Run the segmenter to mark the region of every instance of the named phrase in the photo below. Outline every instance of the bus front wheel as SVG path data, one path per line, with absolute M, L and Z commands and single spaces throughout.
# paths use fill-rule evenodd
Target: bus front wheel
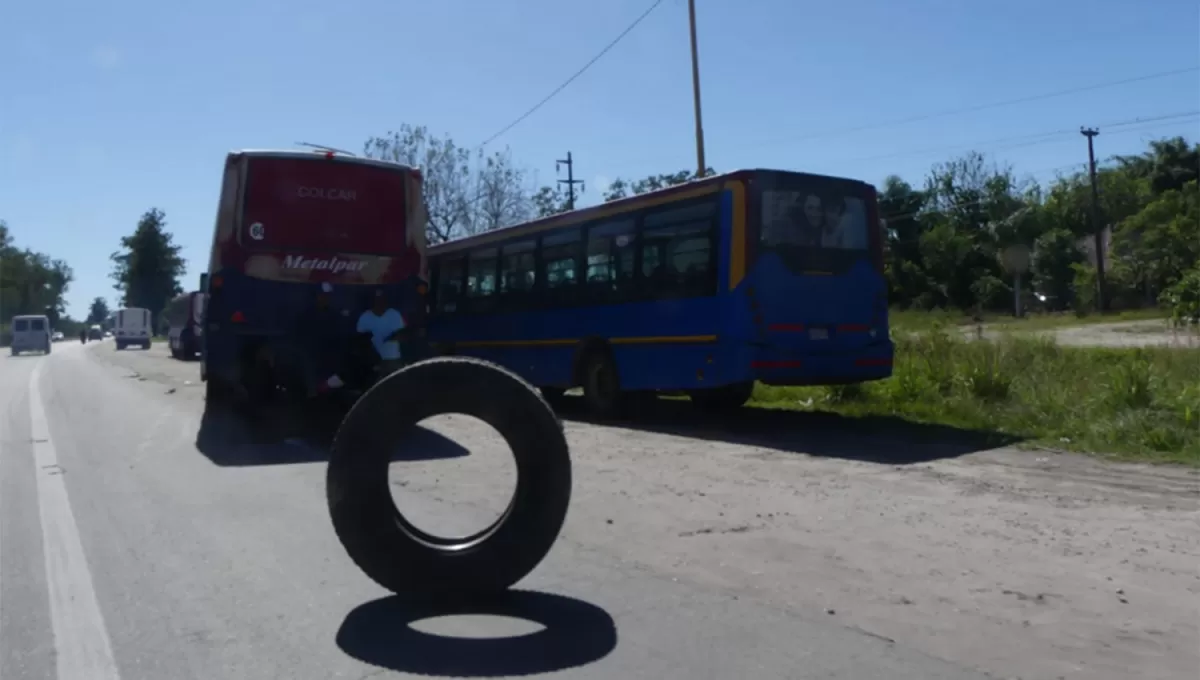
M 583 382 L 584 399 L 589 412 L 598 417 L 607 418 L 618 416 L 622 412 L 624 404 L 617 367 L 611 355 L 607 352 L 594 351 L 584 363 Z
M 753 389 L 753 382 L 737 383 L 720 387 L 696 390 L 692 390 L 689 394 L 690 399 L 694 405 L 702 410 L 710 412 L 716 412 L 734 410 L 741 407 L 747 403 L 752 395 Z

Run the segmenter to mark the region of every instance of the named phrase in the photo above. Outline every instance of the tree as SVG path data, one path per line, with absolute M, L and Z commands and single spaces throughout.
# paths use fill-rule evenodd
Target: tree
M 921 257 L 920 244 L 922 225 L 919 217 L 926 204 L 926 196 L 896 175 L 885 178 L 884 186 L 878 195 L 880 216 L 886 223 L 885 242 L 885 269 L 889 284 L 889 294 L 891 302 L 904 308 L 912 305 L 931 288 L 931 283 L 925 273 Z
M 427 239 L 429 243 L 436 243 L 514 224 L 531 218 L 534 214 L 534 205 L 525 186 L 525 172 L 515 165 L 508 150 L 487 155 L 480 151 L 473 156 L 469 150 L 457 146 L 451 138 L 432 135 L 426 127 L 404 124 L 399 131 L 368 139 L 364 144 L 363 154 L 369 158 L 385 160 L 420 168 L 423 176 L 427 219 Z
M 567 192 L 558 187 L 542 186 L 531 198 L 535 217 L 542 218 L 566 212 L 570 209 L 570 201 Z M 581 191 L 577 195 L 581 195 L 585 192 Z
M 65 312 L 64 296 L 73 280 L 73 271 L 64 261 L 52 258 L 48 255 L 28 249 L 19 249 L 6 222 L 0 219 L 0 306 L 5 318 L 22 314 L 47 314 L 53 326 L 57 324 Z
M 1043 233 L 1036 241 L 1032 265 L 1033 283 L 1036 290 L 1047 297 L 1047 307 L 1057 310 L 1065 309 L 1074 302 L 1075 265 L 1083 263 L 1084 257 L 1077 244 L 1077 239 L 1073 233 L 1067 229 L 1057 228 Z
M 110 314 L 110 310 L 106 300 L 102 297 L 95 297 L 91 303 L 86 321 L 87 325 L 96 324 L 103 324 Z
M 1119 167 L 1135 178 L 1146 179 L 1154 193 L 1159 194 L 1174 190 L 1182 190 L 1187 183 L 1200 180 L 1200 144 L 1191 145 L 1182 137 L 1150 141 L 1150 148 L 1141 155 L 1115 157 Z
M 114 287 L 120 294 L 120 305 L 124 307 L 139 307 L 151 310 L 162 310 L 171 299 L 183 291 L 179 281 L 186 271 L 185 261 L 180 257 L 180 246 L 173 244 L 173 237 L 166 229 L 165 213 L 157 208 L 150 208 L 140 219 L 135 230 L 132 234 L 121 239 L 122 251 L 111 253 L 110 258 L 114 264 L 110 277 L 115 281 Z
M 1147 300 L 1154 300 L 1161 291 L 1169 287 L 1200 261 L 1200 191 L 1197 181 L 1193 180 L 1178 190 L 1172 189 L 1163 192 L 1136 213 L 1121 221 L 1114 233 L 1112 248 L 1117 272 L 1133 289 L 1141 291 Z
M 637 195 L 685 183 L 701 177 L 693 171 L 684 170 L 673 173 L 667 173 L 651 175 L 636 181 L 630 181 L 619 178 L 612 181 L 603 195 L 603 200 L 607 202 L 617 200 L 633 195 Z M 707 168 L 703 176 L 709 176 L 717 174 L 712 168 Z

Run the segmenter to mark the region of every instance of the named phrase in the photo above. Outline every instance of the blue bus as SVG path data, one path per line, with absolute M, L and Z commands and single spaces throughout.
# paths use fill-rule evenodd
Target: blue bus
M 617 415 L 630 396 L 640 393 L 684 393 L 703 409 L 737 408 L 749 400 L 755 381 L 771 385 L 831 385 L 883 379 L 891 376 L 894 350 L 888 331 L 887 289 L 883 268 L 882 232 L 874 186 L 856 180 L 776 170 L 746 170 L 694 180 L 688 183 L 433 246 L 427 249 L 431 282 L 428 338 L 443 353 L 476 356 L 509 368 L 552 397 L 581 386 L 588 409 L 600 416 Z

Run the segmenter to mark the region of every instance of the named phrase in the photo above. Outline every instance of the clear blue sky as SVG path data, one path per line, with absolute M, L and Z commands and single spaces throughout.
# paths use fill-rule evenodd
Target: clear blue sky
M 223 154 L 238 147 L 289 147 L 299 139 L 358 150 L 366 138 L 406 123 L 423 124 L 470 147 L 499 130 L 572 74 L 649 6 L 650 0 L 567 1 L 399 0 L 209 0 L 205 2 L 13 0 L 0 9 L 6 37 L 0 44 L 0 212 L 19 243 L 66 259 L 77 274 L 68 296 L 69 313 L 80 318 L 94 295 L 114 299 L 108 256 L 149 206 L 162 207 L 189 263 L 184 285 L 191 286 L 206 262 Z M 796 0 L 697 0 L 708 163 L 721 171 L 750 166 L 801 169 L 879 181 L 892 172 L 918 183 L 931 164 L 974 146 L 1041 179 L 1087 156 L 1079 125 L 1100 126 L 1099 155 L 1136 152 L 1151 138 L 1177 134 L 1200 137 L 1197 117 L 1147 126 L 1105 127 L 1117 122 L 1200 109 L 1200 76 L 1197 72 L 912 123 L 883 125 L 890 121 L 1200 65 L 1200 10 L 1194 0 L 1012 0 L 1002 4 L 954 0 L 811 2 Z M 574 84 L 498 142 L 547 183 L 554 178 L 554 160 L 571 150 L 594 198 L 606 179 L 682 169 L 694 164 L 686 1 L 665 0 L 637 29 Z M 1032 145 L 993 141 L 1065 129 Z

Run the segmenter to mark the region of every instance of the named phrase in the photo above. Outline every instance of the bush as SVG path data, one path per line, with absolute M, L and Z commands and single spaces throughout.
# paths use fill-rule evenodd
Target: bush
M 897 361 L 892 378 L 854 388 L 847 386 L 823 388 L 761 388 L 755 392 L 755 403 L 770 407 L 827 409 L 848 415 L 895 415 L 914 420 L 1019 436 L 1050 446 L 1153 461 L 1172 461 L 1200 465 L 1200 349 L 1164 348 L 1121 349 L 1064 347 L 1041 337 L 1005 336 L 994 342 L 971 342 L 941 331 L 914 336 L 897 334 Z
M 1186 323 L 1200 323 L 1200 265 L 1185 273 L 1182 278 L 1164 291 L 1160 298 L 1160 304 L 1169 311 L 1174 324 L 1179 325 Z

